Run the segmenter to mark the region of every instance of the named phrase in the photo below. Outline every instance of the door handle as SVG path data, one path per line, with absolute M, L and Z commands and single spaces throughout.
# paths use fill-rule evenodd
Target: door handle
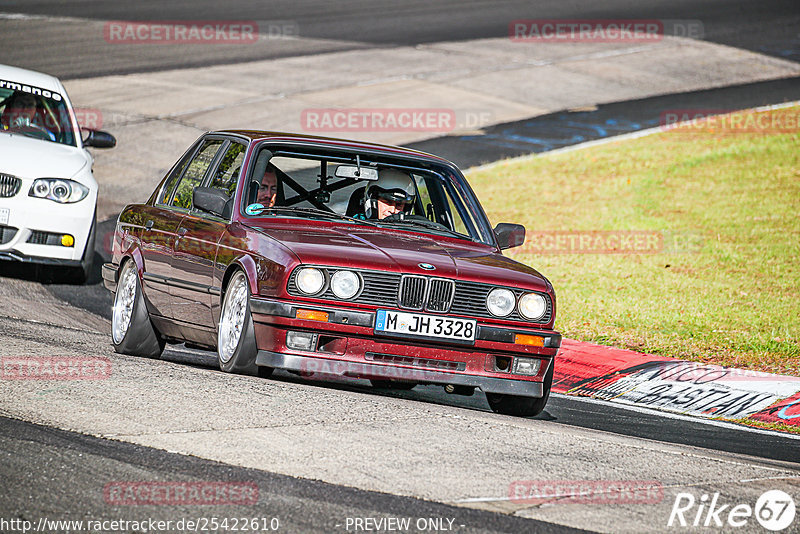
M 147 230 L 151 230 L 154 224 L 154 221 L 152 220 L 148 220 L 145 224 L 145 229 Z

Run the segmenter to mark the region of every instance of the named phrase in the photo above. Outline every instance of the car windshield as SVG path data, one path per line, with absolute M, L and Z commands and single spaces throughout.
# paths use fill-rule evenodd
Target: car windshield
M 445 169 L 416 168 L 411 161 L 407 166 L 396 162 L 371 161 L 335 155 L 323 156 L 300 155 L 263 150 L 256 159 L 249 185 L 245 190 L 242 213 L 249 217 L 291 217 L 336 220 L 349 224 L 378 226 L 389 229 L 403 229 L 430 234 L 454 237 L 491 244 L 484 215 L 476 209 L 477 202 L 471 191 Z
M 76 146 L 76 139 L 69 111 L 63 96 L 58 93 L 36 87 L 3 80 L 0 80 L 0 131 L 67 145 Z

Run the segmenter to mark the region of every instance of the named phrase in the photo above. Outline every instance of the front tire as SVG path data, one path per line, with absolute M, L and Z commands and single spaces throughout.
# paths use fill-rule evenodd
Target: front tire
M 153 326 L 147 311 L 135 262 L 129 260 L 124 263 L 120 271 L 119 281 L 117 286 L 112 317 L 112 343 L 116 352 L 136 356 L 152 358 L 160 358 L 166 343 Z
M 496 413 L 515 416 L 528 417 L 539 415 L 544 409 L 548 400 L 552 384 L 555 362 L 553 359 L 545 376 L 543 383 L 543 396 L 539 398 L 491 393 L 486 393 L 487 400 L 491 409 Z
M 218 328 L 217 356 L 220 369 L 225 372 L 260 376 L 264 379 L 272 374 L 273 369 L 269 367 L 257 366 L 255 362 L 258 350 L 256 345 L 254 327 L 250 310 L 250 294 L 247 276 L 243 271 L 237 271 L 231 278 L 226 288 Z
M 75 280 L 78 284 L 86 284 L 90 279 L 94 265 L 94 261 L 96 238 L 96 232 L 97 220 L 96 222 L 96 215 L 93 219 L 90 231 L 81 261 L 80 266 L 76 269 Z

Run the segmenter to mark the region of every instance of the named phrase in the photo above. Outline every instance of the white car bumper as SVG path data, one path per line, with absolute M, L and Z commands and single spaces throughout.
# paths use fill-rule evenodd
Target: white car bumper
M 40 263 L 63 264 L 78 264 L 82 259 L 95 215 L 96 191 L 91 191 L 89 195 L 81 201 L 73 204 L 60 204 L 51 200 L 29 197 L 28 192 L 32 182 L 24 179 L 20 190 L 13 198 L 0 198 L 0 259 Z M 66 235 L 73 236 L 73 246 L 63 246 L 62 237 Z

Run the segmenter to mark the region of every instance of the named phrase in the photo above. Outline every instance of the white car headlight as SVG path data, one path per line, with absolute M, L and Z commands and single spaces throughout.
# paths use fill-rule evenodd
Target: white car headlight
M 75 203 L 84 199 L 89 194 L 89 189 L 85 186 L 75 181 L 66 179 L 45 178 L 41 178 L 34 181 L 29 191 L 29 196 L 39 198 L 48 199 L 60 203 Z
M 521 315 L 527 319 L 532 320 L 540 319 L 547 312 L 547 302 L 545 296 L 535 293 L 528 293 L 521 297 L 519 304 L 519 310 Z
M 304 267 L 297 272 L 296 283 L 299 290 L 306 294 L 311 295 L 318 293 L 321 291 L 324 285 L 325 279 L 324 275 L 320 269 L 309 267 Z
M 333 274 L 331 278 L 331 289 L 336 297 L 342 299 L 349 299 L 353 297 L 359 292 L 361 284 L 360 279 L 353 271 L 341 270 Z
M 504 288 L 494 288 L 488 295 L 486 299 L 486 304 L 487 308 L 492 315 L 503 317 L 507 316 L 513 312 L 516 300 L 513 292 Z

